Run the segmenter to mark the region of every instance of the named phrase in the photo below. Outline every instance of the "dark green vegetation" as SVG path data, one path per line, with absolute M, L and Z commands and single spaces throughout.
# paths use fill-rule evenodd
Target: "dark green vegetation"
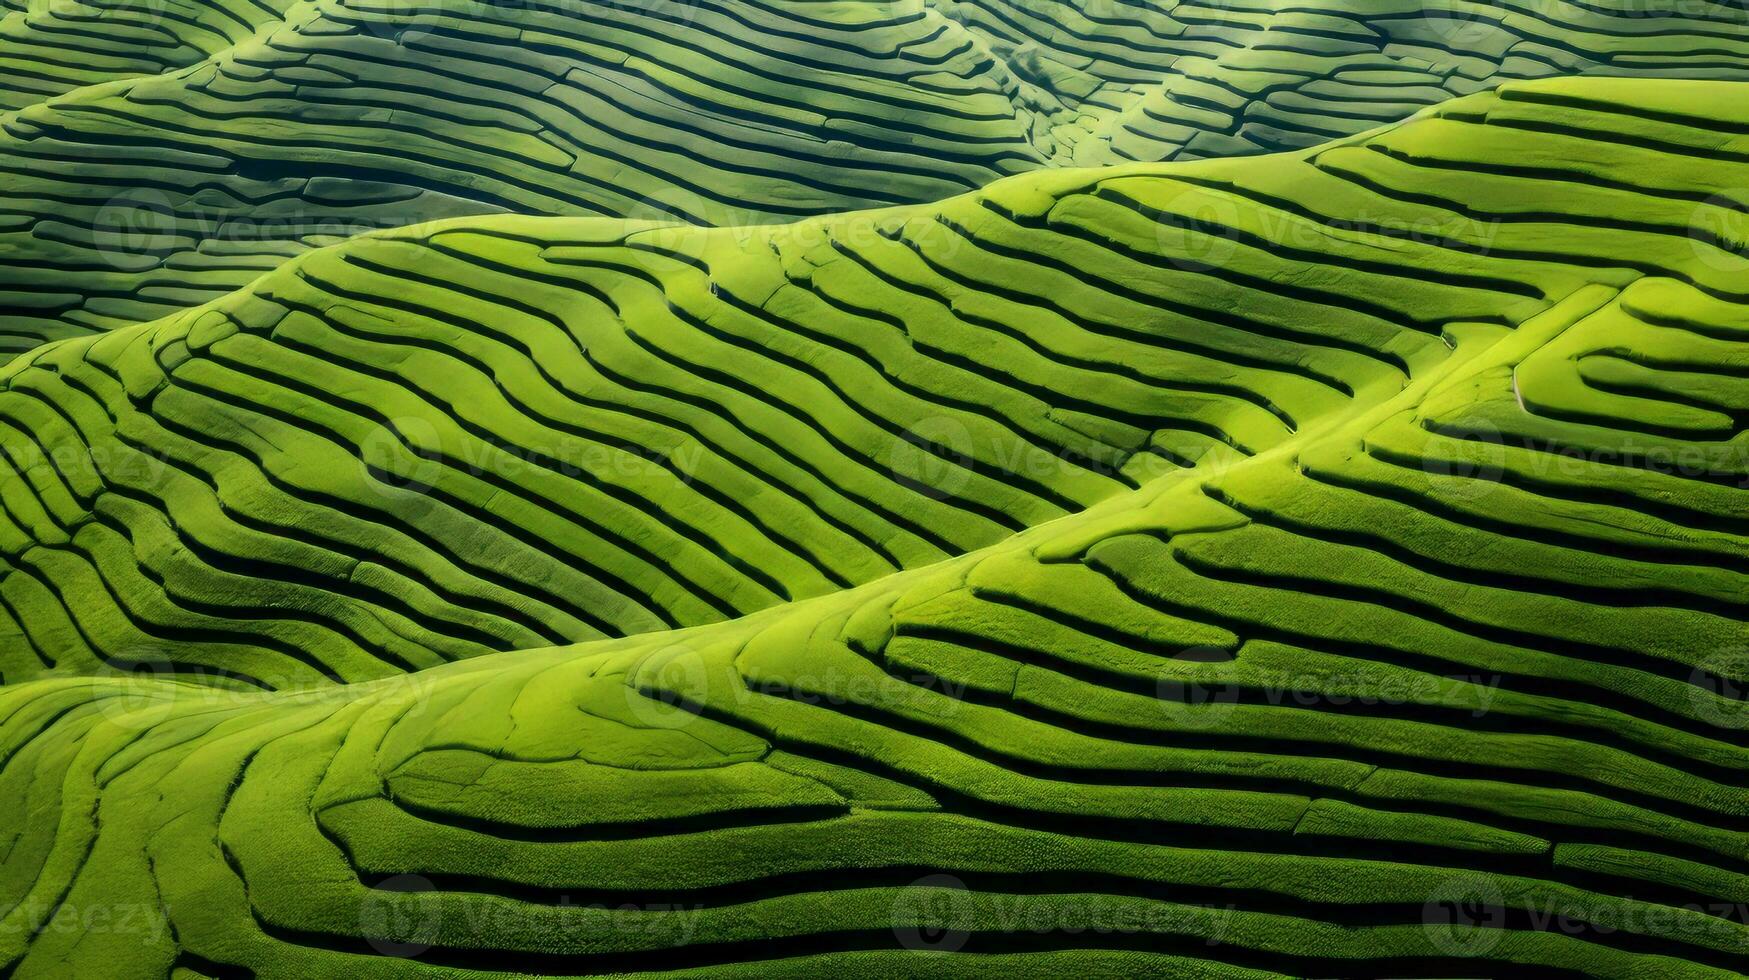
M 1034 3 L 362 4 L 36 5 L 0 20 L 4 316 L 18 355 L 0 367 L 0 977 L 426 977 L 667 973 L 710 976 L 1745 976 L 1749 948 L 1749 81 L 1556 75 L 1739 75 L 1742 11 L 1722 5 L 1379 3 L 1366 10 Z
M 303 0 L 11 0 L 23 9 L 0 20 L 0 134 L 0 352 L 151 319 L 234 290 L 306 247 L 421 220 L 493 212 L 669 218 L 725 227 L 944 198 L 1026 170 L 1219 156 L 1305 147 L 1393 122 L 1423 107 L 1510 80 L 1590 73 L 1749 78 L 1749 47 L 1740 6 L 1708 0 L 1478 3 L 1467 0 L 1318 1 L 1292 6 L 1136 0 L 1008 0 L 811 3 L 782 0 Z

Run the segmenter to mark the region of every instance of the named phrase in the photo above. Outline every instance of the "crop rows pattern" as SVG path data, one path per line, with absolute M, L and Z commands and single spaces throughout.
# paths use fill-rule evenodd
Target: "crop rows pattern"
M 231 293 L 303 250 L 374 230 L 485 212 L 668 220 L 727 227 L 942 199 L 1032 169 L 1219 157 L 1307 147 L 1389 124 L 1425 107 L 1507 81 L 1586 74 L 1749 79 L 1749 44 L 1741 5 L 1710 0 L 1378 0 L 1359 5 L 1323 0 L 1293 6 L 1202 0 L 911 0 L 829 3 L 768 0 L 11 0 L 0 20 L 0 354 L 157 318 Z
M 0 976 L 363 977 L 707 971 L 710 976 L 986 975 L 1736 977 L 1749 965 L 1749 509 L 1748 104 L 1739 81 L 1587 77 L 1514 82 L 1287 154 L 997 174 L 1072 153 L 1002 101 L 980 150 L 917 179 L 920 197 L 963 178 L 981 189 L 946 200 L 761 227 L 511 214 L 446 218 L 302 252 L 213 302 L 28 350 L 0 373 Z M 372 72 L 377 48 L 506 44 L 583 50 L 583 37 L 420 10 L 421 39 L 375 34 L 372 11 L 299 4 L 215 64 L 193 59 L 232 24 L 177 20 L 187 71 L 5 117 L 37 149 L 107 132 L 155 160 L 188 113 L 235 119 L 297 89 L 298 126 L 239 126 L 201 152 L 339 137 L 372 88 L 350 81 L 346 113 L 323 108 L 331 72 Z M 1025 48 L 1033 72 L 1094 56 L 1074 17 L 1045 32 L 1026 9 L 823 4 L 807 17 L 865 17 L 808 43 L 905 29 L 917 64 Z M 1411 61 L 1403 40 L 1350 52 L 1359 21 L 1298 10 L 1255 27 L 1297 40 L 1254 57 L 1308 65 L 1302 82 L 1248 93 L 1231 137 L 1263 150 L 1309 141 L 1280 122 L 1301 99 L 1340 98 L 1343 59 Z M 1504 46 L 1474 81 L 1711 52 L 1648 30 L 1593 35 L 1575 28 Z M 531 195 L 583 195 L 557 145 L 504 127 L 488 147 L 433 151 L 431 199 L 459 199 L 472 152 Z M 1161 37 L 1157 63 L 1104 70 L 1085 98 L 1148 91 L 1129 107 L 1180 103 L 1190 71 L 1147 89 L 1198 21 L 1117 3 L 1076 17 Z M 443 138 L 591 90 L 483 67 Z M 162 929 L 64 929 L 64 913 L 117 902 L 163 911 Z M 962 108 L 976 100 L 841 51 L 832 68 L 907 79 L 906 98 Z M 646 41 L 704 46 L 728 7 Z M 1151 157 L 1200 154 L 1137 121 Z M 1195 78 L 1251 78 L 1236 50 Z M 887 152 L 872 140 L 833 151 L 840 167 Z M 933 132 L 909 107 L 880 125 Z M 1400 77 L 1380 100 L 1438 88 Z M 1526 30 L 1529 6 L 1485 29 Z

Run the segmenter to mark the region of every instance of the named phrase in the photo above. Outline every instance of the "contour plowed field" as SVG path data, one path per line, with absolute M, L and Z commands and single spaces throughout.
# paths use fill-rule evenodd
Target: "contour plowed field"
M 585 975 L 677 971 L 713 976 L 974 975 L 1736 977 L 1749 965 L 1749 590 L 1749 256 L 1749 105 L 1740 82 L 1586 78 L 1517 83 L 1443 104 L 1401 124 L 1289 154 L 1021 174 L 946 201 L 766 226 L 707 228 L 600 218 L 473 216 L 384 232 L 303 254 L 240 291 L 165 318 L 39 347 L 7 364 L 0 399 L 0 808 L 0 965 L 16 977 Z M 157 928 L 65 928 L 97 906 L 152 909 Z M 994 4 L 964 18 L 990 36 L 1026 24 Z
M 0 29 L 0 177 L 0 352 L 156 318 L 232 292 L 305 248 L 434 218 L 493 213 L 661 218 L 726 227 L 945 198 L 1036 168 L 1211 157 L 1302 148 L 1388 124 L 1424 107 L 1506 81 L 1578 74 L 1749 79 L 1749 46 L 1742 9 L 1726 3 L 1477 3 L 1470 0 L 1384 0 L 1357 8 L 1327 0 L 1291 7 L 1128 0 L 1010 0 L 808 3 L 771 0 L 356 0 L 114 0 L 15 0 Z

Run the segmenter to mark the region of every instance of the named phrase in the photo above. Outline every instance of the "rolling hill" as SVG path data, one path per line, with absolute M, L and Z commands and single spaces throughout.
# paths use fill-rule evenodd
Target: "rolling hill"
M 492 213 L 651 218 L 729 227 L 945 199 L 1019 172 L 1301 149 L 1395 122 L 1425 107 L 1509 81 L 1582 74 L 1749 79 L 1743 10 L 1729 3 L 1407 0 L 1299 5 L 1108 0 L 906 0 L 891 3 L 723 0 L 14 0 L 0 26 L 0 350 L 14 354 L 44 341 L 148 321 L 235 291 L 304 249 L 427 220 Z
M 5 365 L 0 400 L 0 674 L 0 968 L 7 976 L 984 975 L 1735 977 L 1749 964 L 1749 627 L 1745 626 L 1749 381 L 1749 86 L 1731 81 L 1592 77 L 1512 82 L 1423 109 L 1408 120 L 1275 155 L 1032 169 L 949 199 L 763 225 L 516 214 L 441 217 L 302 251 L 230 293 L 158 318 L 32 348 Z M 1031 22 L 994 5 L 935 14 L 989 44 Z M 1079 51 L 1067 26 L 1027 50 L 1038 73 Z M 1342 34 L 1300 10 L 1285 16 L 1313 48 Z

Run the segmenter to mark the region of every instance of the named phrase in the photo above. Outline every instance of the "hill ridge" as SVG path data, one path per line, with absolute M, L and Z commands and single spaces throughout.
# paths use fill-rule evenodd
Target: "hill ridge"
M 36 348 L 0 371 L 0 647 L 0 800 L 13 841 L 0 862 L 0 963 L 9 975 L 434 976 L 450 973 L 975 974 L 999 968 L 1208 975 L 1727 977 L 1746 962 L 1749 865 L 1749 634 L 1744 613 L 1749 339 L 1742 218 L 1741 83 L 1583 79 L 1512 84 L 1322 148 L 1270 157 L 1022 175 L 942 203 L 745 229 L 632 224 L 508 215 L 383 232 L 303 255 L 239 293 L 163 320 Z M 150 928 L 62 929 L 67 915 L 118 904 L 148 910 Z
M 1397 120 L 1426 106 L 1514 80 L 1577 73 L 1742 78 L 1741 54 L 1710 5 L 1659 12 L 1637 3 L 1562 5 L 1559 17 L 1535 6 L 1393 0 L 1363 18 L 1342 8 L 1014 2 L 800 4 L 595 2 L 375 4 L 317 0 L 296 7 L 204 0 L 187 11 L 139 0 L 111 9 L 112 23 L 138 18 L 158 35 L 202 40 L 205 63 L 137 76 L 99 52 L 140 49 L 136 32 L 93 39 L 85 4 L 57 3 L 6 19 L 18 38 L 13 62 L 0 58 L 1 147 L 13 163 L 0 169 L 1 347 L 13 353 L 53 337 L 74 336 L 156 318 L 236 289 L 294 254 L 368 230 L 481 212 L 666 216 L 728 226 L 935 200 L 1037 167 L 1213 157 L 1307 147 Z M 41 100 L 42 77 L 104 84 Z M 74 67 L 52 50 L 77 38 L 88 64 Z M 749 46 L 732 41 L 748 31 L 765 40 Z

